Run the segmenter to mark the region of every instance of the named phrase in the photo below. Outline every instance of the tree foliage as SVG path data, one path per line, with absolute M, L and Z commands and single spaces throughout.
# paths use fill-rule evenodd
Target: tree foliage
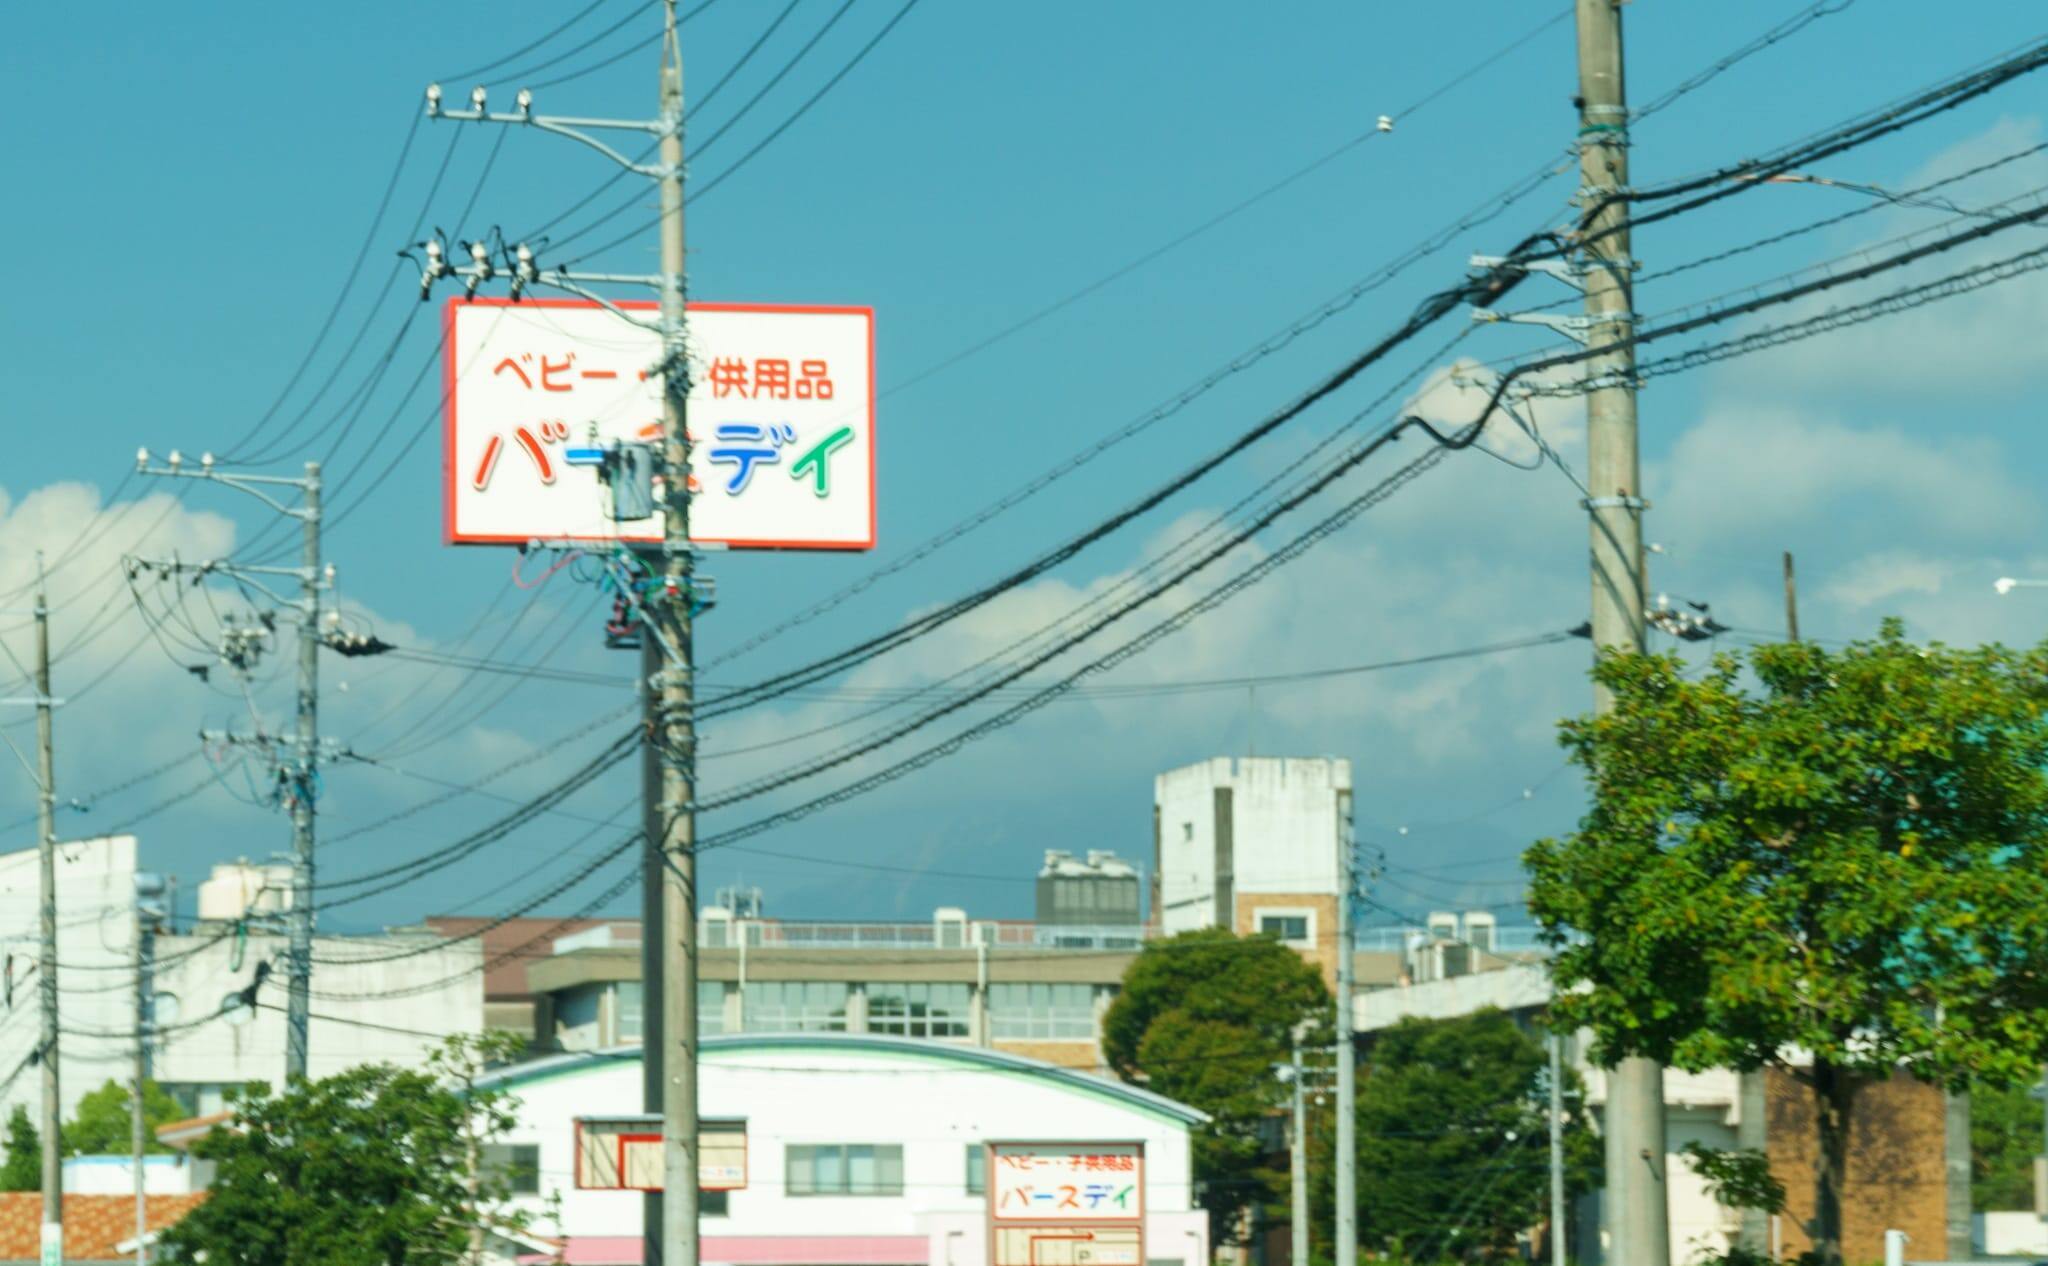
M 73 1120 L 62 1127 L 61 1138 L 65 1155 L 129 1154 L 132 1149 L 131 1093 L 129 1088 L 110 1078 L 103 1086 L 81 1097 Z M 183 1119 L 188 1116 L 178 1101 L 153 1081 L 145 1080 L 143 1097 L 145 1152 L 162 1153 L 172 1150 L 157 1140 L 156 1127 Z
M 1411 1261 L 1511 1256 L 1518 1233 L 1547 1220 L 1549 1109 L 1547 1053 L 1540 1038 L 1524 1032 L 1505 1014 L 1489 1007 L 1467 1016 L 1443 1020 L 1405 1019 L 1376 1035 L 1360 1062 L 1357 1105 L 1359 1226 L 1360 1245 Z M 1602 1150 L 1588 1123 L 1579 1081 L 1567 1070 L 1562 1095 L 1566 1117 L 1564 1136 L 1567 1191 L 1575 1194 L 1597 1186 Z
M 1192 1149 L 1200 1202 L 1209 1215 L 1213 1241 L 1233 1244 L 1241 1239 L 1244 1212 L 1277 1199 L 1286 1189 L 1285 1161 L 1270 1165 L 1267 1127 L 1290 1101 L 1291 1090 L 1275 1075 L 1275 1066 L 1290 1059 L 1294 1030 L 1306 1021 L 1324 1031 L 1310 1042 L 1326 1042 L 1330 997 L 1320 974 L 1294 951 L 1267 937 L 1239 937 L 1224 929 L 1204 929 L 1149 943 L 1126 972 L 1119 994 L 1103 1019 L 1103 1056 L 1119 1076 L 1201 1110 L 1212 1118 L 1193 1132 Z
M 209 1199 L 163 1237 L 168 1261 L 223 1266 L 455 1266 L 471 1251 L 471 1228 L 484 1221 L 509 1229 L 524 1221 L 502 1207 L 511 1194 L 507 1178 L 479 1166 L 477 1142 L 499 1136 L 513 1124 L 515 1101 L 499 1090 L 475 1087 L 477 1070 L 505 1046 L 500 1035 L 450 1039 L 425 1071 L 366 1064 L 318 1081 L 295 1080 L 281 1093 L 257 1082 L 233 1093 L 234 1120 L 193 1145 L 193 1153 L 218 1165 Z
M 0 1191 L 34 1191 L 40 1189 L 41 1162 L 40 1157 L 40 1136 L 25 1106 L 17 1103 L 8 1119 L 5 1134 L 4 1162 L 0 1162 Z
M 1972 1170 L 1971 1194 L 1975 1212 L 2032 1210 L 2034 1202 L 2033 1161 L 2043 1145 L 2043 1105 L 2025 1085 L 1973 1088 L 1970 1103 Z
M 1819 1149 L 1816 1250 L 1825 1266 L 1839 1262 L 1840 1198 L 1856 1084 L 1900 1070 L 1957 1087 L 1975 1079 L 1995 1086 L 2032 1077 L 2048 1046 L 2048 652 L 1913 646 L 1890 621 L 1878 638 L 1831 651 L 1804 642 L 1721 655 L 1694 681 L 1673 656 L 1603 656 L 1594 677 L 1615 701 L 1612 713 L 1565 722 L 1562 741 L 1589 778 L 1593 801 L 1576 834 L 1532 846 L 1530 908 L 1552 934 L 1561 1019 L 1593 1030 L 1602 1061 L 1639 1053 L 1689 1069 L 1763 1066 L 1803 1049 L 1812 1061 L 1791 1070 L 1814 1089 Z

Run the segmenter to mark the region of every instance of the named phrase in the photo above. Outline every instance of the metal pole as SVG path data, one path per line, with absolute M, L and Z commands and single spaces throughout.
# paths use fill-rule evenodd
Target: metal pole
M 1628 186 L 1628 134 L 1620 0 L 1576 0 L 1579 76 L 1581 188 L 1588 238 L 1581 252 L 1589 344 L 1596 349 L 1622 342 L 1633 332 L 1633 280 L 1628 203 L 1617 195 Z M 1596 649 L 1636 653 L 1646 642 L 1647 579 L 1641 531 L 1643 509 L 1638 451 L 1635 364 L 1632 348 L 1615 346 L 1587 361 L 1589 443 L 1592 628 Z M 1669 1266 L 1668 1208 L 1664 1177 L 1666 1159 L 1661 1066 L 1651 1059 L 1629 1056 L 1609 1073 L 1605 1129 L 1608 1195 L 1604 1208 L 1613 1260 L 1620 1266 Z M 1611 693 L 1596 686 L 1595 711 L 1611 710 Z
M 643 1064 L 643 1112 L 656 1115 L 664 1111 L 665 1079 L 664 979 L 663 956 L 665 952 L 663 858 L 664 819 L 662 811 L 664 763 L 660 745 L 650 740 L 644 745 L 642 767 L 643 820 L 641 966 L 643 1002 L 642 1052 Z M 649 629 L 641 632 L 643 732 L 650 737 L 659 732 L 661 707 L 658 685 L 665 665 L 659 641 Z M 643 1233 L 650 1263 L 660 1248 L 664 1193 L 652 1190 L 642 1195 Z
M 39 901 L 40 923 L 39 991 L 41 1011 L 41 1126 L 40 1137 L 42 1192 L 41 1259 L 44 1266 L 59 1266 L 63 1256 L 58 997 L 57 980 L 55 847 L 56 843 L 53 736 L 53 702 L 51 694 L 48 607 L 42 556 L 38 551 L 35 609 L 36 643 L 36 701 L 39 756 Z
M 145 979 L 145 935 L 141 895 L 138 890 L 134 915 L 135 923 L 132 952 L 135 997 L 134 1014 L 134 1035 L 135 1041 L 131 1106 L 131 1159 L 134 1197 L 135 1253 L 136 1266 L 147 1266 L 147 1252 L 144 1240 L 148 1230 L 146 1206 L 144 1093 L 147 1074 L 147 997 Z
M 662 461 L 664 517 L 663 582 L 650 607 L 675 658 L 660 673 L 661 716 L 650 738 L 662 747 L 661 850 L 664 948 L 662 990 L 664 1182 L 661 1235 L 647 1266 L 698 1266 L 698 1147 L 695 884 L 695 760 L 692 620 L 693 564 L 689 535 L 689 442 L 686 427 L 686 402 L 690 385 L 684 340 L 686 288 L 682 70 L 674 0 L 664 0 L 665 34 L 661 72 L 660 231 L 664 403 Z
M 1550 1234 L 1552 1266 L 1566 1266 L 1566 1211 L 1563 1152 L 1562 1035 L 1554 1032 L 1549 1035 L 1549 1114 Z
M 306 462 L 304 483 L 302 608 L 300 614 L 297 719 L 292 787 L 293 864 L 290 930 L 286 1068 L 287 1081 L 308 1076 L 308 1038 L 314 878 L 314 793 L 317 759 L 317 723 L 319 627 L 321 480 L 319 462 Z
M 1307 1180 L 1306 1090 L 1300 1041 L 1297 1036 L 1292 1052 L 1293 1117 L 1290 1144 L 1291 1228 L 1291 1266 L 1308 1266 L 1310 1243 Z
M 1795 575 L 1793 554 L 1786 550 L 1783 555 L 1783 569 L 1784 591 L 1788 637 L 1791 642 L 1801 641 L 1799 632 Z
M 1336 982 L 1336 1046 L 1335 1213 L 1334 1266 L 1357 1266 L 1355 1071 L 1353 1019 L 1353 954 L 1351 924 L 1354 876 L 1350 792 L 1342 795 L 1341 837 L 1338 842 L 1338 888 L 1335 914 Z

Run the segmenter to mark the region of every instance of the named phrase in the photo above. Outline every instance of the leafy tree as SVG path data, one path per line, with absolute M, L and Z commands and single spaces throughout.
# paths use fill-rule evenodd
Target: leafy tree
M 1637 1053 L 1690 1069 L 1784 1063 L 1795 1049 L 1812 1053 L 1810 1065 L 1791 1069 L 1814 1093 L 1817 1138 L 1815 1252 L 1821 1266 L 1840 1266 L 1841 1205 L 1857 1084 L 1903 1071 L 1952 1086 L 2013 1084 L 2035 1075 L 2048 1047 L 2048 652 L 1915 646 L 1889 621 L 1878 638 L 1831 651 L 1803 642 L 1718 656 L 1699 680 L 1689 680 L 1674 656 L 1604 656 L 1593 675 L 1614 702 L 1612 714 L 1565 722 L 1562 742 L 1588 774 L 1593 801 L 1576 834 L 1531 847 L 1531 909 L 1551 933 L 1561 1020 L 1593 1030 L 1602 1062 Z
M 1972 1158 L 1972 1196 L 1975 1212 L 2033 1209 L 2033 1160 L 2040 1150 L 2043 1138 L 2043 1104 L 2023 1085 L 1973 1088 L 1970 1103 Z
M 1548 1218 L 1548 1058 L 1541 1039 L 1521 1031 L 1506 1014 L 1488 1007 L 1470 1015 L 1446 1020 L 1405 1019 L 1376 1035 L 1359 1062 L 1358 1149 L 1359 1240 L 1362 1246 L 1412 1261 L 1511 1256 L 1518 1233 Z M 1597 1184 L 1601 1148 L 1586 1119 L 1583 1091 L 1569 1071 L 1563 1090 L 1567 1190 L 1576 1194 Z
M 32 1121 L 25 1106 L 17 1104 L 8 1120 L 6 1128 L 4 1163 L 0 1163 L 0 1191 L 33 1191 L 41 1189 L 41 1166 L 39 1133 Z
M 1241 1242 L 1245 1214 L 1252 1206 L 1269 1204 L 1286 1192 L 1286 1167 L 1269 1164 L 1268 1124 L 1290 1101 L 1291 1091 L 1273 1071 L 1290 1057 L 1294 1030 L 1305 1021 L 1321 1026 L 1325 1035 L 1310 1040 L 1326 1043 L 1330 996 L 1320 974 L 1297 953 L 1269 937 L 1241 938 L 1224 929 L 1205 929 L 1149 943 L 1127 970 L 1119 994 L 1103 1019 L 1104 1057 L 1119 1076 L 1202 1110 L 1212 1119 L 1193 1133 L 1192 1152 L 1200 1203 L 1209 1215 L 1213 1243 Z
M 216 1266 L 454 1266 L 468 1258 L 479 1222 L 516 1230 L 526 1219 L 505 1209 L 510 1180 L 480 1164 L 481 1145 L 510 1127 L 514 1102 L 504 1091 L 475 1086 L 480 1067 L 517 1043 L 495 1033 L 484 1038 L 451 1038 L 423 1071 L 367 1064 L 318 1081 L 296 1080 L 281 1094 L 258 1082 L 233 1093 L 234 1122 L 194 1144 L 194 1154 L 218 1164 L 209 1199 L 163 1237 L 167 1260 Z
M 64 1125 L 61 1134 L 65 1155 L 130 1154 L 132 1147 L 131 1096 L 129 1088 L 111 1079 L 100 1088 L 81 1097 L 74 1120 Z M 153 1081 L 144 1080 L 145 1152 L 162 1153 L 171 1150 L 157 1140 L 156 1127 L 184 1119 L 188 1115 L 174 1098 Z

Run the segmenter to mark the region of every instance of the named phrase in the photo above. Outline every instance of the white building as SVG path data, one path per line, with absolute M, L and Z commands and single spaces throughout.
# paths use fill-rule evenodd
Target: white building
M 219 1110 L 223 1088 L 257 1079 L 279 1084 L 284 1078 L 285 937 L 272 932 L 237 933 L 234 911 L 222 907 L 221 874 L 249 868 L 220 867 L 204 889 L 222 922 L 203 923 L 188 934 L 147 936 L 141 986 L 158 1031 L 147 1053 L 147 1072 L 196 1114 Z M 477 939 L 451 941 L 425 932 L 384 936 L 316 938 L 308 1071 L 320 1077 L 369 1061 L 415 1066 L 443 1034 L 480 1032 L 483 1022 L 482 947 Z M 61 1103 L 66 1118 L 75 1113 L 80 1098 L 113 1080 L 125 1085 L 133 1076 L 138 985 L 135 967 L 137 839 L 126 835 L 59 843 L 56 850 Z M 6 990 L 0 996 L 0 1121 L 18 1104 L 37 1112 L 41 1085 L 27 1063 L 39 1040 L 39 857 L 34 849 L 0 855 L 0 952 Z M 271 967 L 252 1008 L 226 1006 L 250 984 L 263 963 Z M 269 891 L 259 886 L 246 894 L 248 907 L 264 917 L 277 912 Z
M 121 836 L 59 842 L 55 855 L 59 1008 L 63 1028 L 60 1091 L 64 1114 L 70 1115 L 83 1095 L 101 1087 L 109 1078 L 127 1080 L 131 1071 L 134 993 L 131 959 L 137 925 L 134 908 L 135 836 Z M 40 1040 L 40 907 L 38 850 L 0 854 L 0 971 L 4 971 L 4 992 L 0 992 L 0 1121 L 22 1104 L 34 1115 L 40 1102 L 40 1077 L 27 1065 Z
M 1322 965 L 1327 979 L 1334 979 L 1336 896 L 1343 888 L 1339 862 L 1350 842 L 1352 775 L 1348 759 L 1217 758 L 1160 774 L 1155 780 L 1154 921 L 1165 934 L 1222 926 L 1243 935 L 1262 933 L 1278 937 Z
M 1192 1203 L 1189 1129 L 1204 1119 L 1197 1111 L 1148 1091 L 991 1049 L 868 1035 L 788 1033 L 715 1036 L 702 1039 L 699 1110 L 705 1119 L 745 1123 L 745 1186 L 703 1195 L 703 1260 L 752 1266 L 975 1266 L 989 1261 L 983 1144 L 1006 1141 L 1143 1143 L 1144 1262 L 1151 1266 L 1200 1266 L 1208 1260 L 1205 1214 Z M 562 1237 L 570 1266 L 622 1266 L 641 1262 L 642 1196 L 637 1191 L 578 1189 L 578 1120 L 632 1117 L 642 1109 L 642 1070 L 637 1046 L 555 1057 L 506 1069 L 494 1082 L 517 1096 L 519 1125 L 499 1144 L 497 1161 L 534 1176 L 524 1200 L 545 1235 Z M 560 1195 L 560 1225 L 548 1221 L 547 1201 Z

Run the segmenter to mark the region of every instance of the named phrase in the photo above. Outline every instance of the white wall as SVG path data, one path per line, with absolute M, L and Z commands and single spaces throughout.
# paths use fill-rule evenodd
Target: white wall
M 1345 830 L 1339 795 L 1352 789 L 1349 760 L 1248 758 L 1237 761 L 1233 786 L 1235 885 L 1236 893 L 1335 894 L 1339 889 L 1339 845 Z
M 1170 934 L 1211 926 L 1214 922 L 1215 850 L 1214 789 L 1229 784 L 1232 761 L 1220 758 L 1160 774 L 1155 779 L 1155 801 L 1160 837 L 1160 873 L 1153 899 L 1159 909 L 1161 929 Z
M 69 1117 L 81 1097 L 114 1078 L 125 1081 L 131 1074 L 134 993 L 130 963 L 136 927 L 133 905 L 136 838 L 123 836 L 59 842 L 56 853 L 58 979 L 62 1027 L 74 1032 L 60 1037 L 60 1090 L 64 1113 Z M 8 1082 L 40 1040 L 39 983 L 35 967 L 40 945 L 38 853 L 33 849 L 0 855 L 0 948 L 13 981 L 11 1006 L 0 1000 L 0 1082 Z M 40 1077 L 27 1068 L 0 1093 L 0 1121 L 19 1103 L 35 1115 L 40 1108 Z
M 1339 890 L 1339 842 L 1345 838 L 1344 802 L 1351 789 L 1351 765 L 1344 759 L 1216 758 L 1156 776 L 1155 805 L 1159 820 L 1161 865 L 1159 892 L 1162 928 L 1169 933 L 1210 926 L 1215 922 L 1215 791 L 1231 788 L 1232 887 L 1235 894 L 1333 894 Z
M 132 1158 L 128 1155 L 86 1155 L 67 1158 L 62 1163 L 62 1188 L 66 1194 L 132 1195 L 134 1190 Z M 167 1155 L 145 1155 L 143 1169 L 145 1195 L 187 1194 L 205 1186 L 205 1176 L 196 1176 L 202 1168 L 209 1177 L 211 1162 L 195 1162 L 185 1154 Z
M 2048 1222 L 2032 1211 L 1988 1212 L 1973 1217 L 1973 1241 L 1978 1252 L 1989 1257 L 2010 1256 L 2041 1257 L 2048 1254 Z
M 1052 1070 L 970 1049 L 853 1036 L 706 1038 L 700 1074 L 700 1110 L 705 1116 L 747 1119 L 750 1183 L 729 1195 L 729 1217 L 705 1219 L 706 1236 L 929 1236 L 933 1266 L 985 1262 L 985 1199 L 966 1192 L 966 1148 L 990 1140 L 1143 1140 L 1146 1147 L 1147 1258 L 1206 1262 L 1205 1215 L 1193 1207 L 1186 1123 Z M 509 1072 L 510 1088 L 520 1100 L 520 1126 L 501 1142 L 539 1144 L 542 1197 L 530 1202 L 539 1217 L 548 1191 L 560 1191 L 564 1235 L 631 1236 L 641 1232 L 640 1193 L 574 1189 L 573 1122 L 576 1117 L 641 1111 L 641 1069 L 636 1048 L 606 1057 L 565 1057 Z M 901 1143 L 905 1192 L 895 1197 L 785 1196 L 784 1149 L 788 1143 Z
M 481 1032 L 483 1021 L 482 951 L 479 940 L 434 945 L 434 937 L 316 937 L 307 1071 L 316 1079 L 371 1061 L 416 1067 L 444 1034 Z M 272 973 L 258 993 L 258 1009 L 241 1024 L 222 1019 L 167 1033 L 154 1059 L 155 1077 L 163 1083 L 219 1085 L 258 1080 L 279 1084 L 284 1077 L 286 981 L 284 963 L 285 939 L 274 935 L 251 935 L 239 969 L 233 968 L 234 937 L 207 930 L 201 934 L 157 937 L 156 993 L 175 995 L 182 1023 L 217 1013 L 226 997 L 248 985 L 261 961 L 274 961 Z M 413 948 L 425 951 L 389 961 L 326 965 L 321 959 L 376 958 Z M 370 999 L 337 996 L 388 993 L 404 995 Z

